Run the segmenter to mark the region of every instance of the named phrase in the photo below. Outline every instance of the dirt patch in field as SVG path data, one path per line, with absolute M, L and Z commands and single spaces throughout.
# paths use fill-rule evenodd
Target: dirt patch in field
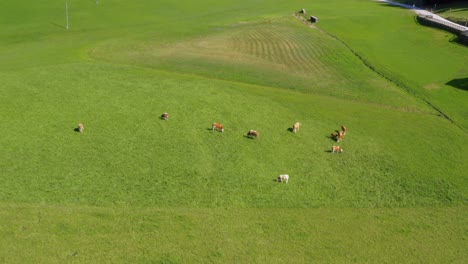
M 433 83 L 429 83 L 431 84 L 426 84 L 423 88 L 427 90 L 436 90 L 441 88 L 441 86 L 437 84 Z

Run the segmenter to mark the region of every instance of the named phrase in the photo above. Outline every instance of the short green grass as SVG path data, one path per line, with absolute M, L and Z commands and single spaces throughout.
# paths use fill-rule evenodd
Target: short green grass
M 466 104 L 468 93 L 464 90 L 449 84 L 465 78 L 468 74 L 468 53 L 466 47 L 454 42 L 455 35 L 441 30 L 419 25 L 416 21 L 414 12 L 382 3 L 371 1 L 350 1 L 356 3 L 341 9 L 342 1 L 336 0 L 328 1 L 326 5 L 317 5 L 315 13 L 323 19 L 319 22 L 322 28 L 346 42 L 359 54 L 379 71 L 410 88 L 418 96 L 426 99 L 466 130 L 468 126 L 467 119 L 468 114 Z
M 180 208 L 164 209 L 105 208 L 35 205 L 2 205 L 0 207 L 0 235 L 0 260 L 5 263 L 61 263 L 65 262 L 92 263 L 184 263 L 188 262 L 207 263 L 353 263 L 391 263 L 408 261 L 426 263 L 465 263 L 467 242 L 461 234 L 466 233 L 467 207 L 427 208 L 314 208 L 243 209 L 235 208 L 193 209 Z
M 448 4 L 440 3 L 439 4 L 437 10 L 436 9 L 437 14 L 442 16 L 453 21 L 455 21 L 463 25 L 468 25 L 468 3 L 465 2 L 467 1 L 456 1 Z
M 70 31 L 64 31 L 64 2 L 53 0 L 47 4 L 24 1 L 0 3 L 0 27 L 5 36 L 0 39 L 0 135 L 0 235 L 0 261 L 7 263 L 49 263 L 78 262 L 197 263 L 424 262 L 464 263 L 467 236 L 466 209 L 468 163 L 463 160 L 463 145 L 467 141 L 465 91 L 433 81 L 466 77 L 466 48 L 450 43 L 444 32 L 416 25 L 407 11 L 370 1 L 325 1 L 310 5 L 302 1 L 154 1 L 70 1 Z M 319 16 L 319 24 L 312 28 L 295 19 L 292 13 L 302 7 Z M 365 66 L 351 51 L 366 59 L 374 68 L 406 85 L 403 89 Z M 350 130 L 341 143 L 334 142 L 327 136 L 344 124 Z M 290 173 L 290 183 L 280 184 L 274 181 L 279 173 Z M 449 122 L 423 100 L 433 103 L 456 122 Z M 212 122 L 221 122 L 227 130 L 223 133 L 210 131 Z M 259 140 L 244 137 L 249 128 L 260 131 Z M 333 143 L 345 148 L 341 155 L 328 152 Z M 288 131 L 296 120 L 303 124 L 298 134 Z M 86 126 L 83 134 L 73 131 L 80 121 Z M 420 56 L 425 52 L 440 53 L 430 60 Z M 171 113 L 170 121 L 158 119 L 163 111 Z M 426 82 L 435 83 L 428 88 L 420 85 Z M 389 31 L 378 30 L 384 24 Z M 441 66 L 437 72 L 434 60 Z

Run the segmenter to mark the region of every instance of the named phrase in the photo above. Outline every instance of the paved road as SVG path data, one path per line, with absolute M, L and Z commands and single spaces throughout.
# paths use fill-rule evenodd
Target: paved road
M 426 16 L 430 16 L 434 19 L 438 20 L 446 24 L 450 24 L 454 26 L 455 27 L 459 28 L 463 31 L 464 30 L 468 30 L 468 27 L 466 27 L 450 21 L 444 18 L 432 13 L 428 11 L 414 6 L 390 1 L 386 0 L 378 0 L 376 1 L 383 2 L 384 2 L 388 4 L 398 6 L 409 9 L 415 12 L 419 15 Z

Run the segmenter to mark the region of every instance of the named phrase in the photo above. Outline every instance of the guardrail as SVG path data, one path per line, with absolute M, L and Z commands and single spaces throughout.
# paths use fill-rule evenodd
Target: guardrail
M 451 32 L 455 34 L 459 37 L 460 42 L 466 45 L 468 45 L 468 30 L 465 29 L 467 28 L 462 26 L 454 23 L 447 22 L 442 20 L 433 18 L 432 15 L 423 15 L 419 14 L 417 17 L 418 22 L 421 24 L 428 26 L 434 27 L 445 30 Z

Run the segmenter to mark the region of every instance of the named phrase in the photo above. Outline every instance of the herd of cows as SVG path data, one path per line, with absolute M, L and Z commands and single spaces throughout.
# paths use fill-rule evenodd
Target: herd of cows
M 347 129 L 343 124 L 340 130 L 336 130 L 335 133 L 331 133 L 330 138 L 337 142 L 343 141 L 342 140 L 347 131 Z M 221 124 L 216 122 L 212 124 L 212 131 L 217 131 L 224 132 L 224 126 Z M 288 183 L 289 179 L 289 174 L 282 174 L 278 176 L 277 181 L 281 183 Z M 246 136 L 250 138 L 254 138 L 255 139 L 259 137 L 259 132 L 255 130 L 249 130 Z M 331 153 L 339 153 L 343 152 L 343 147 L 333 145 L 331 149 Z M 300 122 L 295 122 L 292 128 L 292 133 L 298 133 L 300 126 Z M 75 130 L 81 133 L 85 132 L 84 131 L 84 125 L 80 122 Z M 159 117 L 164 120 L 169 120 L 169 115 L 166 111 Z

